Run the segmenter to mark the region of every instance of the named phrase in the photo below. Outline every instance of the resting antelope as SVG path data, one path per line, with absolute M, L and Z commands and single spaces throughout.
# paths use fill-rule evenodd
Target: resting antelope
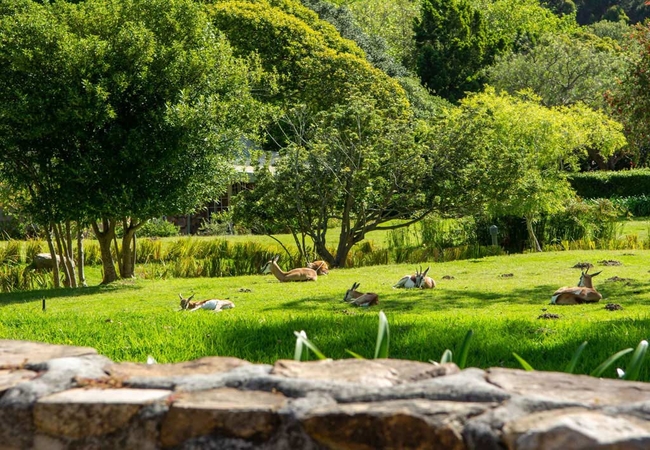
M 365 307 L 377 305 L 379 302 L 378 298 L 378 294 L 374 293 L 363 293 L 356 291 L 360 284 L 361 283 L 354 283 L 351 288 L 347 290 L 343 300 L 345 302 L 359 306 Z
M 295 281 L 317 281 L 317 274 L 316 270 L 309 268 L 299 268 L 293 269 L 287 272 L 282 271 L 280 267 L 276 264 L 280 256 L 275 256 L 272 260 L 268 261 L 263 267 L 261 271 L 265 274 L 271 272 L 280 282 Z
M 307 267 L 316 271 L 318 275 L 327 275 L 329 272 L 329 267 L 326 261 L 318 260 L 314 261 L 307 264 Z
M 187 299 L 183 298 L 182 294 L 179 293 L 181 310 L 195 311 L 199 309 L 211 310 L 215 311 L 219 311 L 227 309 L 231 309 L 235 307 L 234 303 L 228 300 L 211 299 L 207 300 L 192 302 L 194 294 Z
M 588 275 L 588 269 L 582 273 L 577 287 L 563 287 L 557 290 L 553 295 L 551 300 L 551 304 L 564 305 L 571 305 L 587 303 L 595 303 L 602 299 L 602 295 L 593 288 L 592 279 L 594 277 L 602 272 L 598 272 Z
M 420 270 L 416 270 L 416 274 L 412 275 L 407 275 L 401 278 L 393 287 L 396 288 L 415 288 L 428 289 L 435 288 L 436 286 L 435 280 L 427 276 L 427 274 L 431 267 L 429 267 L 423 272 L 421 272 L 421 266 Z

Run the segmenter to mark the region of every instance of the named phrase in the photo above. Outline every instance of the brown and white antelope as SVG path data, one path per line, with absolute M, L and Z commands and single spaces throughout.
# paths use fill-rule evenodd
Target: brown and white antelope
M 379 303 L 378 294 L 374 293 L 363 293 L 356 291 L 360 284 L 361 283 L 354 283 L 351 288 L 347 290 L 345 295 L 343 301 L 353 305 L 358 306 L 367 307 L 376 305 Z
M 193 302 L 194 294 L 186 299 L 179 293 L 181 310 L 194 311 L 201 309 L 210 310 L 217 312 L 227 309 L 231 309 L 235 307 L 235 304 L 231 301 L 227 300 L 211 299 L 200 301 Z
M 432 278 L 427 276 L 427 274 L 431 267 L 428 267 L 423 273 L 420 267 L 414 275 L 407 275 L 401 278 L 393 287 L 396 288 L 405 288 L 409 289 L 411 288 L 430 289 L 436 287 L 436 282 Z
M 329 272 L 329 267 L 326 261 L 318 260 L 314 261 L 307 264 L 307 267 L 316 271 L 318 275 L 327 275 Z
M 317 281 L 317 274 L 316 270 L 309 268 L 298 268 L 285 272 L 281 270 L 277 263 L 279 256 L 275 256 L 272 260 L 269 261 L 263 266 L 262 271 L 264 274 L 271 273 L 281 282 L 298 281 Z
M 574 287 L 564 287 L 560 288 L 552 295 L 551 304 L 562 305 L 571 305 L 587 303 L 594 303 L 598 302 L 602 299 L 602 295 L 593 287 L 592 278 L 601 273 L 600 271 L 593 274 L 588 274 L 588 267 L 587 270 L 582 272 L 578 286 Z

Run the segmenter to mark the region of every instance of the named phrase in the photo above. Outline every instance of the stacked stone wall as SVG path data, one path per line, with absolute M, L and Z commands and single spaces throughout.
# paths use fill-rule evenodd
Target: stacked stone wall
M 273 365 L 254 364 L 234 358 L 212 357 L 176 364 L 116 363 L 89 348 L 0 340 L 0 449 L 357 449 L 540 449 L 650 449 L 650 384 L 549 372 L 528 372 L 503 368 L 459 370 L 454 364 L 435 365 L 404 360 L 347 360 L 304 362 L 280 360 Z

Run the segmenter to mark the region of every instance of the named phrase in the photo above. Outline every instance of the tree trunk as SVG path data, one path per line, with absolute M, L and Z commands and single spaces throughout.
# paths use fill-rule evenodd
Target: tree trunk
M 125 226 L 124 233 L 122 239 L 122 249 L 120 269 L 120 274 L 121 278 L 134 278 L 134 268 L 133 259 L 134 245 L 135 231 L 128 229 Z
M 48 223 L 47 236 L 47 240 L 48 246 L 53 263 L 53 276 L 54 288 L 60 288 L 60 278 L 59 269 L 56 250 L 55 249 L 52 238 L 52 225 Z
M 533 226 L 533 218 L 529 216 L 525 216 L 525 219 L 528 233 L 531 244 L 537 252 L 542 252 L 542 249 L 536 236 L 532 224 Z
M 70 270 L 69 262 L 65 253 L 64 246 L 62 243 L 61 235 L 61 231 L 58 224 L 52 223 L 54 231 L 55 240 L 61 261 L 61 265 L 59 266 L 63 268 L 64 278 L 64 287 L 72 287 Z
M 72 250 L 72 245 L 70 229 L 70 224 L 69 220 L 66 224 L 65 235 L 60 224 L 57 225 L 62 242 L 64 258 L 63 259 L 66 270 L 66 274 L 70 274 L 69 275 L 68 283 L 70 287 L 76 288 L 77 284 L 75 275 L 74 262 L 74 256 Z
M 135 267 L 136 245 L 135 232 L 146 222 L 142 221 L 137 224 L 133 218 L 125 218 L 123 221 L 123 227 L 124 233 L 122 239 L 122 246 L 120 270 L 120 274 L 122 278 L 135 278 Z
M 78 257 L 77 261 L 78 277 L 78 285 L 80 286 L 87 287 L 85 276 L 85 270 L 84 266 L 85 262 L 85 255 L 83 241 L 82 231 L 81 224 L 77 222 L 77 247 Z
M 116 281 L 118 278 L 111 252 L 111 244 L 115 234 L 115 221 L 112 219 L 102 219 L 103 225 L 101 232 L 96 221 L 92 221 L 92 227 L 99 243 L 103 269 L 103 277 L 102 284 L 107 284 Z

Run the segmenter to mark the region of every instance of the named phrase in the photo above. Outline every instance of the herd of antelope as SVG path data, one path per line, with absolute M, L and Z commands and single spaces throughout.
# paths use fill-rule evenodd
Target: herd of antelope
M 551 298 L 551 304 L 562 305 L 571 305 L 587 303 L 596 303 L 602 299 L 602 295 L 593 287 L 592 278 L 602 272 L 588 274 L 588 268 L 581 273 L 578 285 L 574 287 L 562 287 L 555 291 Z M 302 281 L 317 281 L 318 275 L 327 275 L 329 271 L 328 264 L 324 261 L 315 261 L 307 264 L 307 267 L 293 269 L 285 272 L 277 264 L 279 256 L 275 256 L 262 267 L 262 273 L 266 274 L 271 273 L 281 282 Z M 200 309 L 218 311 L 234 308 L 235 304 L 229 300 L 212 299 L 200 301 L 192 301 L 194 294 L 186 299 L 180 294 L 180 306 L 182 311 L 195 311 Z M 417 289 L 431 289 L 436 287 L 436 281 L 427 275 L 431 267 L 423 271 L 421 266 L 414 274 L 404 275 L 392 288 Z M 361 284 L 356 282 L 345 293 L 343 301 L 354 306 L 367 307 L 379 305 L 379 295 L 371 292 L 364 293 L 357 290 Z

